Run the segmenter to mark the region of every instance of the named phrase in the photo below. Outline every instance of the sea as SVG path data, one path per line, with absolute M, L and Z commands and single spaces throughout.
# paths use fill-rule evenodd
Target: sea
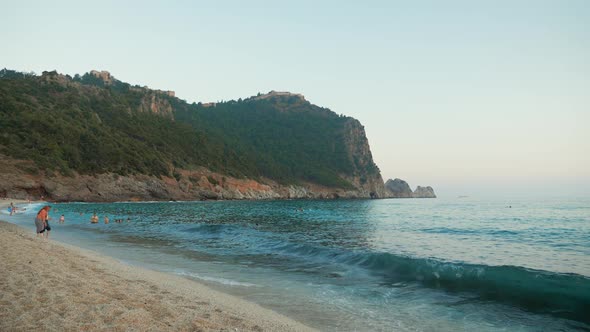
M 590 331 L 590 198 L 485 198 L 458 197 L 430 199 L 328 200 L 66 203 L 52 204 L 51 238 L 113 257 L 126 264 L 144 267 L 196 280 L 211 287 L 266 307 L 320 330 L 333 331 Z M 2 210 L 0 218 L 34 231 L 34 216 L 41 204 L 22 205 L 28 210 L 10 217 Z M 89 224 L 93 212 L 100 217 L 100 224 Z M 62 214 L 66 217 L 64 225 L 56 222 Z M 109 216 L 110 224 L 103 224 L 103 216 Z

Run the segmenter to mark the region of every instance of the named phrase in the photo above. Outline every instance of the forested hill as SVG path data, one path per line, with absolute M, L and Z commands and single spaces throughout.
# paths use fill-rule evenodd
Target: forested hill
M 172 91 L 153 90 L 119 81 L 106 72 L 92 72 L 72 77 L 54 72 L 45 72 L 40 76 L 3 69 L 0 73 L 0 154 L 16 160 L 31 160 L 35 163 L 26 167 L 27 173 L 70 177 L 79 175 L 116 174 L 120 176 L 148 175 L 156 178 L 171 177 L 179 181 L 184 171 L 202 167 L 213 172 L 238 179 L 251 179 L 264 184 L 268 179 L 280 185 L 296 185 L 316 184 L 326 188 L 349 190 L 381 191 L 382 182 L 379 170 L 373 161 L 363 128 L 357 120 L 311 104 L 301 95 L 274 92 L 249 98 L 209 104 L 189 103 L 175 97 Z

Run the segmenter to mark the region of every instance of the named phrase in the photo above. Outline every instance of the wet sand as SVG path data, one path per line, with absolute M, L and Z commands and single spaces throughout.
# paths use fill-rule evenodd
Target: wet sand
M 313 329 L 291 319 L 247 301 L 211 289 L 195 281 L 176 276 L 124 264 L 114 259 L 80 248 L 36 237 L 31 231 L 0 220 L 0 331 L 309 331 Z M 1 201 L 3 210 L 11 201 Z M 11 217 L 0 216 L 6 220 Z

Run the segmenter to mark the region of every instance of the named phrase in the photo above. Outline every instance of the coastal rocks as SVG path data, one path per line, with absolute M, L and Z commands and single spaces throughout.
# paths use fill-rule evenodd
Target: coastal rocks
M 121 176 L 114 174 L 100 174 L 95 176 L 79 175 L 71 177 L 55 176 L 41 179 L 40 184 L 47 192 L 50 199 L 57 201 L 103 201 L 105 202 L 127 200 L 167 200 L 172 196 L 167 187 L 165 181 L 144 175 L 134 176 Z
M 395 198 L 436 198 L 433 188 L 429 186 L 424 187 L 418 186 L 415 191 L 412 191 L 409 185 L 406 181 L 397 178 L 393 180 L 389 179 L 385 184 L 385 187 L 390 195 L 386 197 Z
M 287 198 L 297 199 L 298 198 L 307 198 L 311 195 L 310 194 L 306 188 L 298 186 L 294 186 L 292 185 L 288 187 L 288 191 Z
M 409 186 L 405 181 L 398 179 L 388 181 L 387 186 L 379 185 L 380 175 L 376 174 L 367 178 L 360 176 L 345 178 L 354 186 L 348 189 L 326 187 L 311 183 L 302 183 L 298 185 L 283 185 L 268 179 L 239 179 L 216 173 L 202 167 L 191 170 L 176 169 L 174 177 L 161 176 L 104 174 L 90 175 L 74 174 L 70 176 L 35 171 L 35 165 L 30 161 L 13 159 L 0 154 L 0 194 L 4 196 L 23 199 L 39 199 L 43 198 L 54 201 L 76 201 L 99 202 L 127 201 L 176 200 L 243 200 L 286 199 L 338 199 L 403 197 L 432 198 L 437 197 L 431 187 L 419 187 L 410 195 Z
M 208 190 L 200 190 L 199 192 L 198 190 L 198 195 L 199 199 L 210 200 L 217 200 L 221 198 L 219 194 L 215 192 Z
M 416 198 L 436 198 L 436 196 L 432 187 L 428 186 L 424 187 L 420 186 L 419 185 L 413 193 L 413 197 Z
M 0 192 L 3 197 L 9 197 L 17 199 L 27 199 L 32 196 L 39 197 L 46 194 L 45 189 L 40 186 L 35 176 L 30 174 L 31 173 L 37 171 L 32 161 L 12 159 L 0 154 Z
M 201 180 L 203 184 L 203 180 L 208 184 L 211 190 L 218 193 L 220 199 L 246 199 L 251 200 L 280 198 L 280 196 L 275 192 L 271 186 L 251 179 L 238 179 L 211 172 L 203 168 L 200 172 L 206 172 L 207 175 L 204 180 L 202 175 Z
M 406 181 L 397 178 L 393 180 L 389 179 L 385 184 L 385 188 L 390 191 L 392 198 L 409 198 L 413 197 L 413 193 L 409 185 Z

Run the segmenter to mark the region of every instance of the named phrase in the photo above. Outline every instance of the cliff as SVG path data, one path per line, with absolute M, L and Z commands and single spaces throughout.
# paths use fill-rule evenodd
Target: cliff
M 359 188 L 363 197 L 380 198 L 388 197 L 380 172 L 373 160 L 368 140 L 366 136 L 364 128 L 358 120 L 352 118 L 347 120 L 345 124 L 344 143 L 349 161 L 353 166 L 351 174 L 342 174 L 341 176 L 349 181 L 355 188 Z
M 367 198 L 388 197 L 378 168 L 373 161 L 365 130 L 358 120 L 337 114 L 328 109 L 311 104 L 303 95 L 286 92 L 274 92 L 249 98 L 215 103 L 213 108 L 206 104 L 190 104 L 176 97 L 172 91 L 154 90 L 122 82 L 106 71 L 96 71 L 72 77 L 54 72 L 45 72 L 40 76 L 4 70 L 0 73 L 0 161 L 0 194 L 20 197 L 41 195 L 56 200 L 107 201 L 123 200 L 316 198 Z

